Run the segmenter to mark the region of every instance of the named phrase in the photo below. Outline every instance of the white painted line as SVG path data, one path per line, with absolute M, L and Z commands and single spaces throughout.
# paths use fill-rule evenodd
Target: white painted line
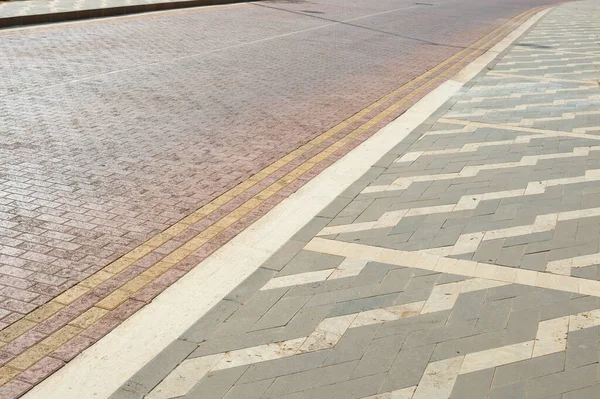
M 477 59 L 452 78 L 432 91 L 398 118 L 320 174 L 204 261 L 157 297 L 154 301 L 135 314 L 98 342 L 79 355 L 64 367 L 31 390 L 24 399 L 58 399 L 107 398 L 161 351 L 183 333 L 262 264 L 308 222 L 412 131 L 422 123 L 469 81 L 550 10 L 546 9 L 538 13 Z

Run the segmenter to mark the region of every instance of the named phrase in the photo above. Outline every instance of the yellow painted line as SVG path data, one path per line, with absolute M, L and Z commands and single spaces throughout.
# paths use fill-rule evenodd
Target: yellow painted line
M 423 93 L 431 86 L 436 84 L 436 80 L 430 79 L 362 125 L 309 159 L 267 187 L 233 211 L 136 277 L 101 300 L 92 308 L 41 342 L 31 347 L 0 369 L 0 385 L 16 377 L 15 370 L 23 371 L 62 345 L 63 337 L 67 336 L 77 329 L 82 332 L 82 326 L 90 327 L 96 324 L 107 314 L 148 284 L 169 270 L 196 250 L 265 201 L 302 176 L 339 149 L 355 140 L 397 110 Z M 425 73 L 390 93 L 378 101 L 267 167 L 256 175 L 220 196 L 198 210 L 131 251 L 20 320 L 0 332 L 0 342 L 8 343 L 48 318 L 89 291 L 94 287 L 128 267 L 190 226 L 216 210 L 283 167 L 392 99 L 406 89 L 419 83 L 445 68 L 436 78 L 447 75 L 453 76 L 454 72 L 463 66 L 457 62 L 481 51 L 480 45 L 486 46 L 494 40 L 496 33 L 500 34 L 512 28 L 512 23 L 525 19 L 538 10 L 534 9 L 519 16 L 491 32 L 469 47 L 456 54 Z

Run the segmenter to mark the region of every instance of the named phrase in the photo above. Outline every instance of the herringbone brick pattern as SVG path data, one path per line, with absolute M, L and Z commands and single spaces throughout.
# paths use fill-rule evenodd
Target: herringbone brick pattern
M 600 51 L 596 43 L 600 25 L 591 15 L 600 11 L 597 0 L 562 5 L 551 12 L 487 71 L 473 80 L 440 111 L 371 169 L 368 180 L 361 179 L 311 222 L 243 284 L 116 392 L 112 398 L 245 398 L 335 398 L 406 399 L 591 398 L 600 395 L 599 365 L 600 321 L 600 236 L 600 158 L 598 66 Z

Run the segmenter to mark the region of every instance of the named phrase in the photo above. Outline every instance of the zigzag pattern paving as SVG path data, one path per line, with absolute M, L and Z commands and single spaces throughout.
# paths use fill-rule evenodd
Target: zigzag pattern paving
M 310 398 L 403 399 L 596 398 L 600 396 L 600 175 L 598 171 L 600 136 L 600 86 L 600 49 L 598 45 L 600 1 L 585 1 L 560 6 L 546 16 L 487 71 L 473 80 L 442 109 L 384 158 L 285 245 L 251 277 L 115 393 L 111 399 L 151 398 L 302 399 Z

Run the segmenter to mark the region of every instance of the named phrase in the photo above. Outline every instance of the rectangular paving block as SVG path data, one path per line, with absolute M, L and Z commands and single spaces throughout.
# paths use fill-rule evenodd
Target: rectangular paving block
M 175 340 L 155 357 L 124 384 L 123 389 L 143 394 L 147 394 L 167 376 L 171 371 L 194 351 L 197 347 L 197 343 L 181 340 Z

